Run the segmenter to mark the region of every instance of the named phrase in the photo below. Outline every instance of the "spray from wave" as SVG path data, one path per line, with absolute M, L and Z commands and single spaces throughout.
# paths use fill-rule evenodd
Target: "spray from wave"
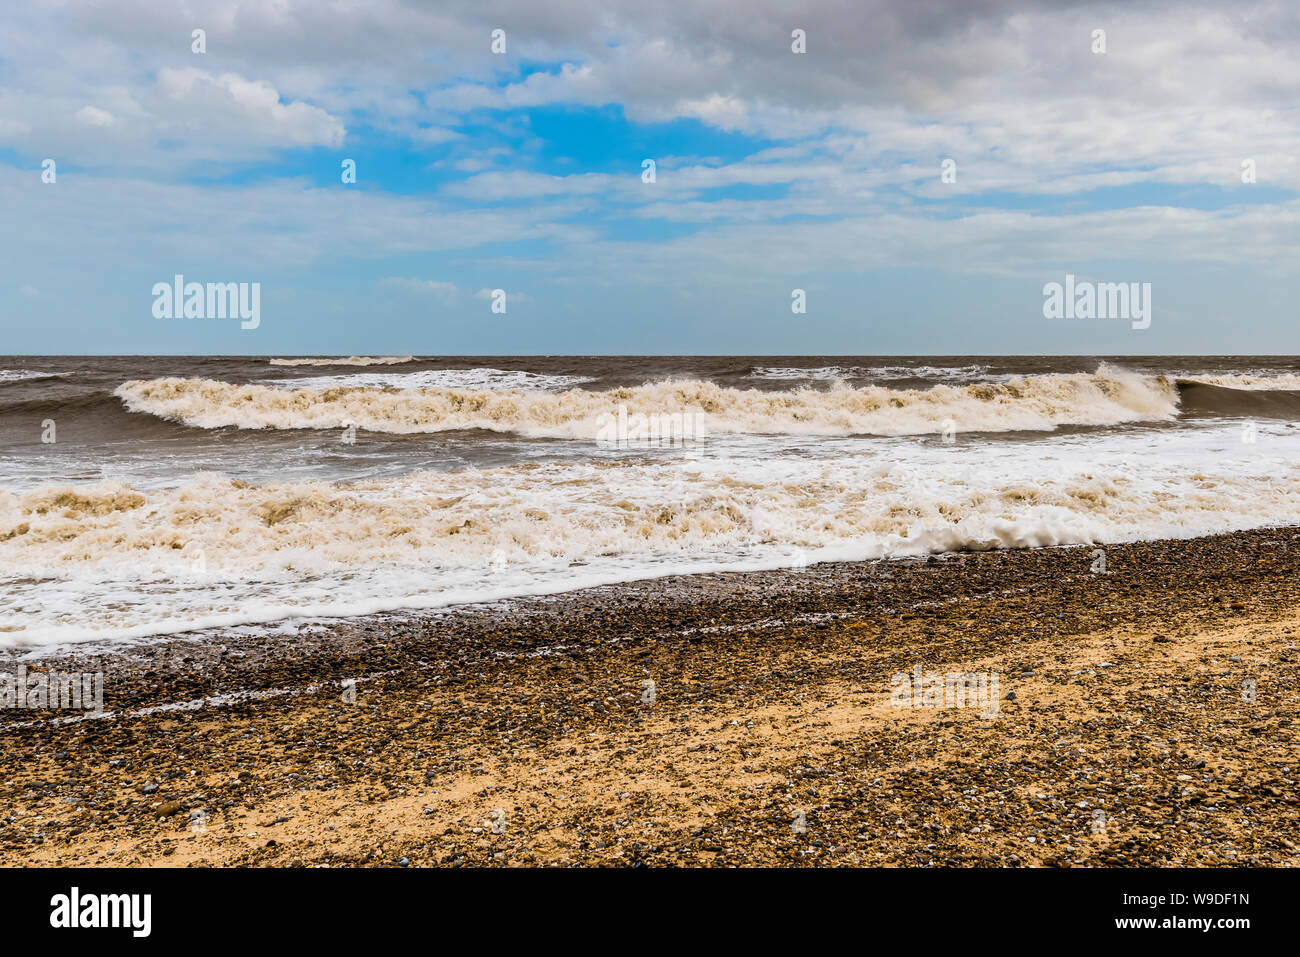
M 1178 414 L 1178 389 L 1167 377 L 1143 376 L 1105 367 L 1092 374 L 1051 374 L 1020 377 L 1001 382 L 901 390 L 875 386 L 765 391 L 727 387 L 703 381 L 665 381 L 606 391 L 572 389 L 558 393 L 518 390 L 358 387 L 281 388 L 262 385 L 238 385 L 210 379 L 174 378 L 128 381 L 115 391 L 128 409 L 199 428 L 284 429 L 335 429 L 351 425 L 376 433 L 407 434 L 478 429 L 540 437 L 591 440 L 599 434 L 602 419 L 625 407 L 629 414 L 704 416 L 710 433 L 895 436 L 963 432 L 1050 431 L 1064 425 L 1093 426 L 1169 421 Z

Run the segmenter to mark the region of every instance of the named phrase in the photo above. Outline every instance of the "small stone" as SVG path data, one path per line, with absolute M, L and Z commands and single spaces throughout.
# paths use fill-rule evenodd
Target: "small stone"
M 157 807 L 157 814 L 162 817 L 166 817 L 178 813 L 181 809 L 180 803 L 176 801 L 167 801 Z

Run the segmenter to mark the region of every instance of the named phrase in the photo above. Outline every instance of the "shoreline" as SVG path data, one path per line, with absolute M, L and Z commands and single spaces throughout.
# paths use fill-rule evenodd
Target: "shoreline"
M 1204 538 L 1105 546 L 1107 574 L 1091 573 L 1093 546 L 956 553 L 926 559 L 819 565 L 800 570 L 702 573 L 424 613 L 344 619 L 322 630 L 232 638 L 181 635 L 92 651 L 74 647 L 31 661 L 31 648 L 0 652 L 0 670 L 104 671 L 105 717 L 38 710 L 0 712 L 5 819 L 0 820 L 0 865 L 564 865 L 1294 865 L 1300 862 L 1300 800 L 1295 796 L 1297 679 L 1300 668 L 1300 528 L 1271 528 Z M 891 677 L 923 671 L 998 674 L 998 714 L 983 719 L 974 707 L 902 708 L 891 704 Z M 344 701 L 343 681 L 356 680 L 355 702 Z

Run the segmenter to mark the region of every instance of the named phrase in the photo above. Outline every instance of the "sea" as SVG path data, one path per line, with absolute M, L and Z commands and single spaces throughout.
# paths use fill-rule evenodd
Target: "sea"
M 0 647 L 43 649 L 87 641 L 108 643 L 205 630 L 228 633 L 565 592 L 594 585 L 727 570 L 806 569 L 819 562 L 908 559 L 971 550 L 1108 544 L 1296 524 L 1300 514 L 1300 357 L 938 357 L 375 357 L 0 357 Z

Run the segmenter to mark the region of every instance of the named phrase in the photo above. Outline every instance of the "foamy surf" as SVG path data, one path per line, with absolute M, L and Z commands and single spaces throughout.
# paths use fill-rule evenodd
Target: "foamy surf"
M 0 369 L 0 383 L 25 381 L 30 380 L 36 380 L 59 377 L 57 374 L 36 370 L 22 370 Z
M 143 489 L 119 482 L 0 493 L 0 643 L 12 645 L 132 637 L 301 616 L 339 616 L 523 596 L 676 573 L 785 567 L 826 560 L 861 560 L 967 549 L 1011 548 L 1185 537 L 1292 522 L 1300 510 L 1300 436 L 1279 424 L 1245 447 L 1232 429 L 1053 439 L 1030 457 L 1021 445 L 914 446 L 903 461 L 896 446 L 823 459 L 719 458 L 538 464 L 453 472 L 423 472 L 377 481 L 250 484 L 207 475 L 167 489 Z
M 441 369 L 412 372 L 358 373 L 271 380 L 264 380 L 256 384 L 285 389 L 330 389 L 335 388 L 479 390 L 494 391 L 558 391 L 590 381 L 587 377 L 484 368 L 467 369 Z
M 955 550 L 1122 542 L 1296 523 L 1300 435 L 1298 361 L 1217 357 L 1104 363 L 1059 357 L 791 358 L 718 357 L 423 359 L 406 366 L 374 356 L 328 360 L 335 368 L 271 370 L 261 357 L 6 358 L 0 368 L 34 374 L 0 386 L 0 642 L 28 647 L 420 608 L 539 594 L 677 573 L 796 567 L 808 562 L 902 557 Z M 596 441 L 603 417 L 700 414 L 705 438 L 683 448 L 613 446 Z
M 497 390 L 424 387 L 399 389 L 364 386 L 277 387 L 257 384 L 233 384 L 212 379 L 170 378 L 128 381 L 115 392 L 129 410 L 201 428 L 280 429 L 336 429 L 351 426 L 377 433 L 409 434 L 478 429 L 534 437 L 595 440 L 603 419 L 625 408 L 629 414 L 704 416 L 710 433 L 819 435 L 922 435 L 949 432 L 1050 431 L 1066 425 L 1093 426 L 1169 421 L 1177 415 L 1178 391 L 1172 380 L 1162 376 L 1143 376 L 1104 367 L 1097 372 L 1016 377 L 1006 381 L 902 390 L 875 386 L 767 391 L 729 387 L 699 380 L 658 382 L 607 391 L 571 389 L 558 393 L 519 389 Z
M 983 365 L 971 365 L 956 367 L 886 365 L 880 366 L 760 367 L 756 367 L 748 374 L 748 378 L 786 381 L 817 380 L 928 379 L 968 382 L 990 379 L 990 367 Z

